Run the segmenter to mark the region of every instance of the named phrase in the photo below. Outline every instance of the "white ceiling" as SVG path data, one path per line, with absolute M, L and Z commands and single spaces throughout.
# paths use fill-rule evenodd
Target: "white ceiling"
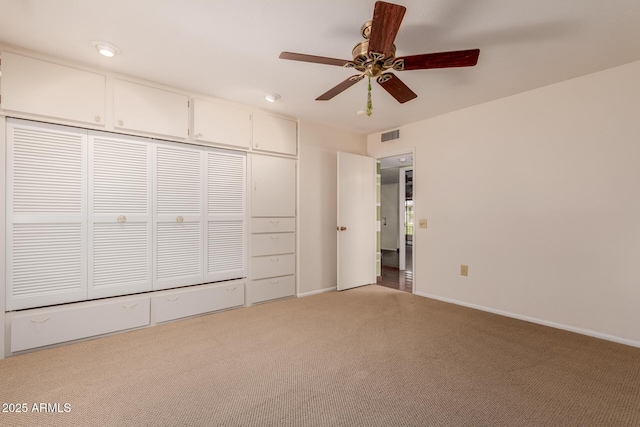
M 315 98 L 354 73 L 339 67 L 280 60 L 278 54 L 285 51 L 348 59 L 353 46 L 361 40 L 359 28 L 372 17 L 374 0 L 0 0 L 0 43 L 28 49 L 185 89 L 365 134 L 391 129 L 401 125 L 640 59 L 640 0 L 395 0 L 408 8 L 396 40 L 397 56 L 476 48 L 481 48 L 478 66 L 469 68 L 406 71 L 397 74 L 419 97 L 403 105 L 399 104 L 379 86 L 373 84 L 373 115 L 369 117 L 356 115 L 366 104 L 366 81 L 361 82 L 329 101 L 319 102 Z M 120 47 L 122 54 L 110 60 L 99 56 L 91 45 L 92 40 L 108 41 Z M 280 102 L 269 106 L 263 99 L 266 91 L 281 94 Z

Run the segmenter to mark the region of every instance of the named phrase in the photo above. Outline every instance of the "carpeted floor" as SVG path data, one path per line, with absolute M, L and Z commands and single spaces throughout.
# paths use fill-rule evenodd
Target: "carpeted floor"
M 374 285 L 338 293 L 334 292 L 298 299 L 292 299 L 219 313 L 0 360 L 0 403 L 27 403 L 29 413 L 0 413 L 1 426 L 386 426 L 640 426 L 640 349 L 634 348 L 461 307 Z M 69 403 L 70 413 L 31 413 L 34 403 L 59 403 L 62 412 Z

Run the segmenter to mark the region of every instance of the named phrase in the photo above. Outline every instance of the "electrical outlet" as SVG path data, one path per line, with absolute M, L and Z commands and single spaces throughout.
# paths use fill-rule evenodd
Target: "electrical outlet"
M 421 228 L 427 228 L 427 220 L 425 219 L 419 219 L 418 223 L 418 227 Z
M 468 265 L 461 264 L 460 269 L 460 275 L 464 276 L 468 276 Z

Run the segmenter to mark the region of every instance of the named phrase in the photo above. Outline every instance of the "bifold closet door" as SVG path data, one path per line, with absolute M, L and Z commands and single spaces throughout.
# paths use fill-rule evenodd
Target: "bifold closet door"
M 86 209 L 87 189 L 87 131 L 66 127 L 7 119 L 7 187 L 6 206 L 7 218 L 6 259 L 6 307 L 8 311 L 82 300 L 87 297 L 87 213 Z
M 149 291 L 152 287 L 152 166 L 151 143 L 141 138 L 125 137 L 97 132 L 89 132 L 89 299 Z
M 153 290 L 203 283 L 203 222 L 204 218 L 203 197 L 204 158 L 202 148 L 161 142 L 155 144 L 154 214 L 154 245 L 155 249 Z
M 205 149 L 206 163 L 206 190 L 205 194 L 207 214 L 205 236 L 206 234 L 206 265 L 205 280 L 209 282 L 246 277 L 246 239 L 245 228 L 246 202 L 246 154 L 223 150 Z

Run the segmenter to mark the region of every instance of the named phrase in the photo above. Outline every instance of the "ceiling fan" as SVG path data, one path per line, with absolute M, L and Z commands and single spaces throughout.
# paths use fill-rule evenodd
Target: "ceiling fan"
M 346 60 L 289 52 L 282 52 L 278 58 L 292 60 L 353 68 L 361 73 L 351 76 L 315 99 L 321 101 L 329 100 L 352 86 L 366 77 L 373 78 L 392 96 L 400 103 L 404 103 L 418 96 L 396 76 L 387 70 L 404 71 L 437 68 L 464 67 L 476 65 L 479 55 L 479 49 L 422 54 L 400 57 L 396 58 L 394 41 L 400 26 L 406 10 L 404 6 L 389 3 L 381 1 L 376 1 L 374 9 L 373 18 L 362 26 L 361 33 L 364 39 L 353 48 L 352 52 L 353 60 Z M 369 84 L 367 114 L 371 116 L 370 83 Z

